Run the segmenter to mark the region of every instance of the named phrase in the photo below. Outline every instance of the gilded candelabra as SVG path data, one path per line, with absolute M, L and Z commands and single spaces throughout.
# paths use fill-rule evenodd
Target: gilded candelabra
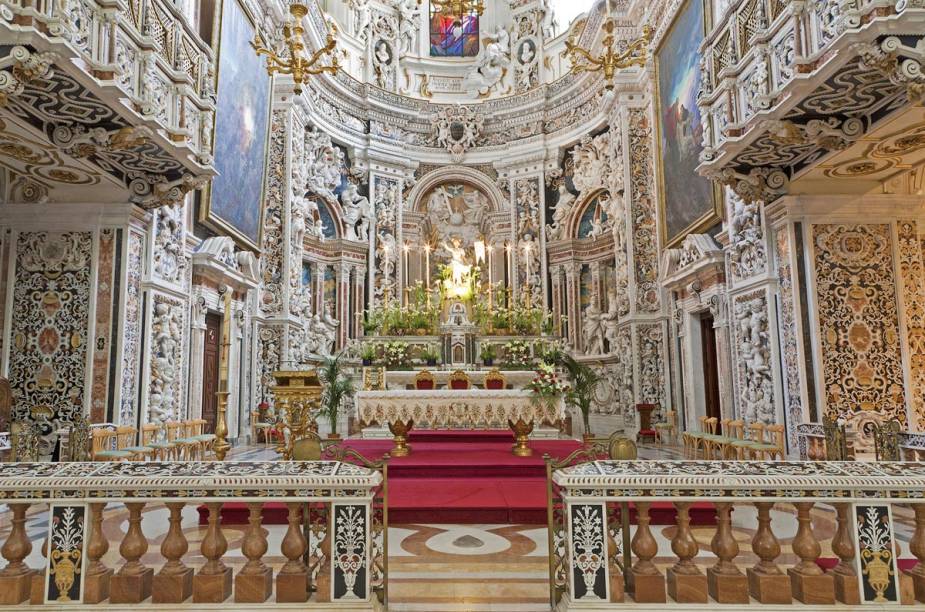
M 296 94 L 302 94 L 302 85 L 306 84 L 309 76 L 327 72 L 335 75 L 340 67 L 335 53 L 336 45 L 335 35 L 337 31 L 333 24 L 327 36 L 326 44 L 306 59 L 306 47 L 302 22 L 308 11 L 308 7 L 300 3 L 292 3 L 290 7 L 290 19 L 283 27 L 283 36 L 289 55 L 282 56 L 265 46 L 258 32 L 252 44 L 258 55 L 266 55 L 268 59 L 267 71 L 271 75 L 276 73 L 292 75 L 294 82 L 294 90 Z M 323 56 L 330 56 L 331 63 L 327 65 L 318 65 Z
M 604 50 L 600 56 L 595 57 L 589 50 L 579 46 L 576 42 L 570 40 L 566 41 L 566 53 L 572 64 L 572 70 L 576 72 L 602 72 L 605 80 L 605 88 L 609 90 L 613 88 L 613 80 L 616 70 L 634 66 L 643 66 L 648 58 L 648 46 L 652 39 L 653 31 L 650 26 L 644 26 L 640 37 L 628 43 L 624 41 L 616 42 L 614 35 L 615 23 L 613 18 L 608 18 L 603 25 L 605 36 L 602 42 Z

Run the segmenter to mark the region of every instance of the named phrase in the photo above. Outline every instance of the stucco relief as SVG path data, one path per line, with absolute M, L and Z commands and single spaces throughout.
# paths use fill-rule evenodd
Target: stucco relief
M 768 302 L 767 296 L 764 289 L 734 297 L 732 314 L 734 330 L 733 338 L 735 355 L 734 360 L 738 384 L 740 415 L 749 423 L 759 422 L 773 425 L 776 421 L 773 388 Z
M 183 418 L 183 373 L 182 368 L 184 333 L 184 321 L 187 307 L 186 303 L 163 295 L 155 295 L 152 316 L 150 360 L 150 378 L 147 390 L 148 396 L 148 423 L 162 424 L 169 420 L 178 420 Z
M 760 202 L 747 202 L 730 189 L 726 189 L 729 200 L 731 214 L 728 222 L 730 243 L 729 254 L 732 273 L 734 278 L 738 280 L 745 279 L 765 272 L 767 265 L 767 261 L 760 207 Z
M 373 184 L 373 188 L 376 216 L 376 237 L 374 298 L 383 301 L 387 290 L 392 299 L 396 299 L 396 263 L 399 256 L 396 235 L 397 214 L 401 205 L 402 196 L 398 180 L 390 178 L 376 176 Z
M 913 430 L 920 431 L 925 427 L 925 269 L 919 242 L 916 222 L 902 219 L 897 224 L 903 303 L 909 358 L 910 384 L 910 426 Z
M 181 283 L 187 264 L 184 247 L 183 204 L 161 207 L 155 212 L 156 218 L 154 244 L 154 271 L 156 276 L 171 283 Z
M 122 369 L 121 392 L 118 421 L 122 425 L 133 425 L 136 421 L 136 410 L 138 387 L 138 377 L 140 353 L 140 342 L 142 315 L 142 304 L 141 283 L 143 272 L 144 240 L 140 233 L 129 230 L 128 237 L 126 263 L 126 286 L 124 320 L 124 330 L 122 340 Z
M 802 402 L 800 363 L 796 319 L 797 308 L 792 265 L 790 260 L 791 254 L 791 244 L 786 228 L 780 228 L 775 237 L 778 266 L 778 275 L 781 302 L 780 312 L 781 345 L 783 355 L 786 411 L 788 416 L 788 434 L 790 448 L 797 448 L 798 440 L 796 427 L 805 420 Z
M 286 130 L 287 111 L 274 111 L 272 116 L 270 141 L 268 150 L 266 190 L 263 236 L 263 253 L 260 259 L 261 268 L 260 277 L 261 282 L 260 303 L 260 311 L 266 315 L 279 314 L 282 308 L 283 259 L 285 255 L 285 247 L 283 221 L 286 194 L 285 190 Z
M 886 224 L 856 225 L 819 224 L 812 226 L 819 329 L 820 333 L 822 372 L 826 415 L 837 419 L 862 411 L 874 411 L 887 418 L 894 418 L 906 425 L 905 397 L 897 305 L 896 283 L 893 271 L 893 249 L 890 226 Z
M 654 403 L 659 406 L 652 414 L 653 423 L 661 420 L 661 412 L 666 406 L 666 398 L 665 394 L 666 380 L 665 365 L 668 359 L 665 354 L 664 329 L 661 323 L 653 324 L 639 324 L 636 330 L 638 351 L 639 383 L 640 402 Z
M 633 246 L 636 288 L 636 308 L 643 312 L 658 312 L 661 306 L 660 289 L 658 283 L 658 254 L 655 195 L 653 185 L 652 129 L 647 111 L 634 109 L 628 112 L 629 122 L 630 186 L 631 209 L 633 233 Z

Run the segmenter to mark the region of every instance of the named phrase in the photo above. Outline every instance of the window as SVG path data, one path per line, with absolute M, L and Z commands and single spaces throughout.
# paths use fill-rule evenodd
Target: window
M 457 15 L 450 2 L 441 6 L 435 2 L 430 2 L 430 56 L 435 57 L 473 57 L 477 55 L 479 50 L 479 15 L 474 9 Z

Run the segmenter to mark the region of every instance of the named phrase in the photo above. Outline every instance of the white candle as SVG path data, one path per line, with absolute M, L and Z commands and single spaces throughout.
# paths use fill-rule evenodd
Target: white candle
M 425 265 L 426 273 L 426 280 L 427 290 L 430 291 L 430 262 L 429 264 L 430 245 L 426 243 L 425 248 L 425 253 L 426 261 Z
M 492 254 L 493 248 L 490 244 L 487 248 L 488 254 L 488 277 L 489 291 L 491 291 L 492 283 Z

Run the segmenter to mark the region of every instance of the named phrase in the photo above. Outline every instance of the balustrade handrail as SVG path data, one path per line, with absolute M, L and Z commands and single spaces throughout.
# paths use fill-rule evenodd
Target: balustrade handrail
M 0 463 L 0 502 L 14 503 L 18 501 L 64 499 L 77 501 L 112 502 L 139 499 L 150 501 L 181 499 L 191 501 L 226 501 L 271 499 L 277 501 L 330 501 L 334 499 L 370 499 L 382 481 L 381 472 L 341 461 L 283 462 L 229 462 L 109 462 L 35 463 Z
M 901 500 L 925 500 L 925 462 L 878 462 L 746 461 L 620 461 L 598 460 L 554 471 L 553 482 L 561 488 L 564 499 L 592 498 L 603 501 L 664 500 L 723 500 L 790 499 L 847 502 L 879 498 Z

